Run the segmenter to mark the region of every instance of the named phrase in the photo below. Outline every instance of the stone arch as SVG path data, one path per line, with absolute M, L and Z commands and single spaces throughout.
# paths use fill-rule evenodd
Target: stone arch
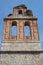
M 29 21 L 25 21 L 24 26 L 24 33 L 25 37 L 29 38 L 31 36 L 30 33 L 31 35 L 30 28 L 30 22 Z
M 24 25 L 26 26 L 26 25 L 30 26 L 30 22 L 29 21 L 25 21 Z
M 19 10 L 18 12 L 18 16 L 22 16 L 23 14 L 22 15 L 22 10 Z
M 16 21 L 12 21 L 11 30 L 11 36 L 14 36 L 12 37 L 17 36 L 17 22 Z
M 13 25 L 17 26 L 17 22 L 16 21 L 12 21 L 12 27 Z

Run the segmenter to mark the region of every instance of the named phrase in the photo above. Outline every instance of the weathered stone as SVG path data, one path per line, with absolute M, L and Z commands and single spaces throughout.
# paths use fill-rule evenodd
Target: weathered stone
M 1 65 L 43 65 L 41 62 L 41 59 L 40 54 L 1 54 L 1 60 L 0 61 Z
M 4 18 L 4 29 L 2 42 L 2 46 L 0 50 L 0 65 L 43 65 L 43 61 L 41 55 L 42 52 L 40 42 L 38 30 L 37 19 L 37 18 L 33 16 L 33 14 L 31 10 L 27 10 L 27 7 L 25 5 L 21 5 L 16 7 L 13 9 L 13 14 L 8 15 L 8 17 L 6 18 Z M 11 36 L 10 31 L 11 33 L 11 27 L 14 25 L 18 26 L 17 27 L 17 36 L 14 36 L 16 37 Z M 30 28 L 30 36 L 28 37 L 25 36 L 24 30 L 24 26 L 29 26 Z M 18 14 L 22 14 L 22 17 L 18 17 Z M 26 32 L 28 32 L 27 30 Z
M 8 41 L 4 43 L 2 43 L 2 45 L 1 50 L 4 51 L 41 51 L 40 41 L 39 43 L 39 41 L 35 42 L 37 41 L 26 41 L 28 42 L 24 41 L 10 41 L 12 42 Z

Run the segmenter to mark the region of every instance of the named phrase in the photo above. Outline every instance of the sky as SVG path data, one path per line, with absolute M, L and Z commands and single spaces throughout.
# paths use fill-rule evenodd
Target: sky
M 21 4 L 25 4 L 27 7 L 27 8 L 32 10 L 35 17 L 36 16 L 38 19 L 37 23 L 38 21 L 38 29 L 40 37 L 40 40 L 42 49 L 43 51 L 43 0 L 0 0 L 0 45 L 2 41 L 2 37 L 3 31 L 4 23 L 3 19 L 7 16 L 9 16 L 7 15 L 13 13 L 13 7 L 14 7 Z

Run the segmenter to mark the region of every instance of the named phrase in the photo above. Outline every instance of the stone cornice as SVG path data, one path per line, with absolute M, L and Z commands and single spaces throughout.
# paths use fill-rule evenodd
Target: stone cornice
M 37 20 L 37 18 L 33 16 L 34 17 L 7 17 L 3 19 L 6 20 L 25 20 L 23 19 L 28 20 Z

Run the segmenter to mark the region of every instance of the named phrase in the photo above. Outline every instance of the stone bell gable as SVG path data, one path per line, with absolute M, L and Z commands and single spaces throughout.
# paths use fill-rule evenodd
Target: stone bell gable
M 22 4 L 22 5 L 17 6 L 13 8 L 13 14 L 9 14 L 8 17 L 4 18 L 4 28 L 3 37 L 3 41 L 1 42 L 6 41 L 15 41 L 13 40 L 18 41 L 24 41 L 22 40 L 26 41 L 24 40 L 29 41 L 31 40 L 32 42 L 34 40 L 39 41 L 39 35 L 38 28 L 37 19 L 33 14 L 32 10 L 28 9 L 27 8 L 26 6 Z M 15 36 L 11 36 L 10 31 L 11 33 L 11 27 L 13 26 L 17 26 L 17 30 L 15 31 L 17 31 L 17 35 Z M 30 36 L 26 37 L 25 34 L 24 30 L 24 26 L 29 26 L 30 30 Z M 20 17 L 17 15 L 21 14 L 23 16 Z M 28 31 L 27 30 L 27 32 L 28 32 Z
M 41 46 L 39 36 L 38 25 L 37 21 L 37 17 L 34 16 L 32 10 L 28 9 L 27 9 L 26 5 L 22 4 L 13 8 L 13 14 L 9 14 L 5 19 L 4 17 L 4 27 L 2 40 L 2 44 L 0 58 L 1 56 L 0 64 L 3 65 L 43 65 L 41 55 L 43 52 L 41 49 Z M 16 26 L 16 35 L 13 36 L 11 32 L 12 31 L 12 27 L 15 26 Z M 30 35 L 26 35 L 24 30 L 26 26 L 29 27 L 29 30 L 25 32 L 28 33 L 28 31 Z M 14 35 L 15 33 L 15 28 L 13 33 Z

